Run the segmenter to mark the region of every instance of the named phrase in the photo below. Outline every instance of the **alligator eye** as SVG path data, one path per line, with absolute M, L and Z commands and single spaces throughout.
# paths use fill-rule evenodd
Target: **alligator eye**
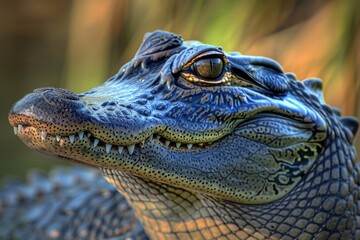
M 203 58 L 193 63 L 192 68 L 195 74 L 201 77 L 202 78 L 211 79 L 215 79 L 219 77 L 223 71 L 224 65 L 222 59 L 218 58 Z

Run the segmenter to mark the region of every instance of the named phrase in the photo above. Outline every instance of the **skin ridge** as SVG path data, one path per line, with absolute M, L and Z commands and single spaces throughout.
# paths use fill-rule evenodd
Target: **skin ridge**
M 284 73 L 279 63 L 267 58 L 248 56 L 235 53 L 227 54 L 221 48 L 194 42 L 185 42 L 177 35 L 161 31 L 156 31 L 146 35 L 134 59 L 122 67 L 118 73 L 103 84 L 82 94 L 75 94 L 63 89 L 45 88 L 36 90 L 15 104 L 9 114 L 9 120 L 15 132 L 26 145 L 39 151 L 100 168 L 103 175 L 128 201 L 150 238 L 155 239 L 314 239 L 360 239 L 359 186 L 359 166 L 352 143 L 358 126 L 357 120 L 350 117 L 341 117 L 339 111 L 325 104 L 322 97 L 320 79 L 308 79 L 300 83 L 292 73 Z M 116 218 L 104 212 L 98 219 Z M 88 229 L 98 231 L 99 226 L 92 224 Z M 114 207 L 128 206 L 114 201 Z M 142 228 L 135 227 L 141 234 Z

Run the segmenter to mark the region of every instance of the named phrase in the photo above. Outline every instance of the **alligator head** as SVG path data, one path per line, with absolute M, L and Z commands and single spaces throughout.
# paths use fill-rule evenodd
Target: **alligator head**
M 9 120 L 17 135 L 31 148 L 46 153 L 97 167 L 119 171 L 143 178 L 236 202 L 251 204 L 270 202 L 280 198 L 292 190 L 313 166 L 322 150 L 327 136 L 327 124 L 321 110 L 320 80 L 297 82 L 293 74 L 285 74 L 278 63 L 268 58 L 247 56 L 236 53 L 225 53 L 221 48 L 194 42 L 185 42 L 178 36 L 167 32 L 157 31 L 144 36 L 144 41 L 133 59 L 122 67 L 118 73 L 101 85 L 81 94 L 75 94 L 64 89 L 46 88 L 38 89 L 27 95 L 13 106 L 9 115 Z
M 308 239 L 314 236 L 324 239 L 341 235 L 358 239 L 360 222 L 358 214 L 360 172 L 352 142 L 358 126 L 357 119 L 349 117 L 341 117 L 338 111 L 325 104 L 322 97 L 320 79 L 309 79 L 299 83 L 293 74 L 285 74 L 279 64 L 268 58 L 247 56 L 236 53 L 226 53 L 221 48 L 190 41 L 185 43 L 179 36 L 170 33 L 158 31 L 146 35 L 134 59 L 122 67 L 118 73 L 101 85 L 81 94 L 75 94 L 64 89 L 46 88 L 38 89 L 27 95 L 13 106 L 9 115 L 9 120 L 15 132 L 27 146 L 41 152 L 100 168 L 107 180 L 115 185 L 122 194 L 128 199 L 150 235 L 155 238 L 214 238 L 222 236 L 245 239 L 255 235 L 264 238 Z

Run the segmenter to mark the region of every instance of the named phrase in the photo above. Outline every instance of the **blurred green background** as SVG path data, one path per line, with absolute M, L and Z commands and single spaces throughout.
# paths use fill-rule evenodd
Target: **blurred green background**
M 184 39 L 192 39 L 221 46 L 227 51 L 239 51 L 244 54 L 270 57 L 281 63 L 285 71 L 294 72 L 299 79 L 318 77 L 323 79 L 326 102 L 340 108 L 343 114 L 360 116 L 360 1 L 277 0 L 263 1 L 259 0 L 237 1 L 195 0 L 191 1 L 131 0 L 74 0 L 24 0 L 10 1 L 0 0 L 0 77 L 1 81 L 0 94 L 0 130 L 1 135 L 0 152 L 0 176 L 9 175 L 23 176 L 29 168 L 49 169 L 53 165 L 63 164 L 63 162 L 30 150 L 15 136 L 7 120 L 7 114 L 13 103 L 35 88 L 48 86 L 65 88 L 78 93 L 101 83 L 116 72 L 121 66 L 132 58 L 142 41 L 144 33 L 158 29 L 170 31 L 182 35 Z M 360 151 L 359 136 L 356 143 Z

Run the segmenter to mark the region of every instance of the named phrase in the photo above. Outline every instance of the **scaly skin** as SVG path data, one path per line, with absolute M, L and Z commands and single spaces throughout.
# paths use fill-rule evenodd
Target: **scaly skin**
M 325 104 L 322 97 L 320 80 L 312 78 L 299 83 L 293 74 L 285 74 L 278 63 L 270 59 L 223 52 L 220 48 L 195 42 L 183 42 L 180 37 L 170 33 L 159 31 L 145 35 L 144 41 L 133 60 L 121 68 L 119 73 L 101 85 L 85 93 L 77 94 L 61 89 L 48 88 L 35 90 L 14 105 L 9 115 L 9 120 L 19 137 L 31 148 L 56 156 L 100 168 L 106 180 L 115 185 L 130 203 L 151 239 L 314 239 L 360 239 L 359 167 L 352 142 L 357 129 L 357 120 L 350 117 L 340 117 L 338 112 Z
M 118 193 L 115 187 L 107 183 L 97 170 L 77 166 L 69 169 L 56 168 L 47 176 L 38 172 L 32 171 L 28 173 L 26 182 L 9 180 L 0 185 L 0 239 L 9 240 L 39 240 L 43 239 L 82 240 L 112 239 L 125 240 L 143 240 L 148 239 L 140 223 L 135 217 L 133 212 L 123 196 Z

